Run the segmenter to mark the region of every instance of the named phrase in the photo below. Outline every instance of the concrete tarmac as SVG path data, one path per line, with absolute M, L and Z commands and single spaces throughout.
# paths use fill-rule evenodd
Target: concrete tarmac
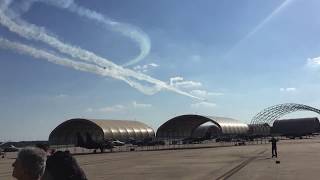
M 172 179 L 200 179 L 236 179 L 282 179 L 319 179 L 320 169 L 320 139 L 305 139 L 301 140 L 289 140 L 281 141 L 278 145 L 278 159 L 271 158 L 271 144 L 224 147 L 197 149 L 171 150 L 155 151 L 125 152 L 99 154 L 79 155 L 75 156 L 81 166 L 84 170 L 89 180 L 98 180 L 117 179 L 121 180 L 128 179 L 132 180 L 151 179 L 155 180 Z M 9 154 L 5 159 L 0 159 L 0 180 L 12 180 L 11 174 L 12 170 L 11 164 L 14 160 L 14 154 Z M 280 160 L 280 164 L 276 164 L 276 160 Z

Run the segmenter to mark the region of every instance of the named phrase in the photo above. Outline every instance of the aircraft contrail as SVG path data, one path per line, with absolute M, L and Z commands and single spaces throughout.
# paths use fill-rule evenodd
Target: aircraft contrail
M 96 21 L 106 26 L 106 28 L 110 28 L 110 26 L 112 30 L 117 31 L 128 37 L 129 37 L 138 43 L 140 47 L 141 52 L 140 52 L 139 56 L 124 64 L 123 66 L 129 66 L 137 63 L 147 56 L 149 53 L 151 47 L 149 37 L 142 31 L 137 28 L 132 26 L 132 25 L 122 23 L 112 20 L 97 12 L 78 5 L 72 0 L 40 0 L 54 5 L 55 5 L 60 8 L 66 9 L 79 15 Z
M 153 94 L 161 90 L 168 90 L 183 95 L 197 99 L 202 100 L 202 98 L 200 98 L 169 85 L 167 83 L 144 74 L 128 69 L 122 67 L 112 62 L 89 51 L 65 43 L 47 33 L 45 29 L 29 23 L 15 16 L 15 21 L 7 15 L 5 10 L 9 10 L 8 7 L 11 1 L 7 0 L 8 4 L 0 4 L 2 11 L 0 11 L 0 23 L 11 31 L 27 39 L 40 41 L 47 44 L 52 47 L 65 54 L 70 55 L 72 59 L 58 56 L 47 51 L 38 49 L 28 45 L 14 42 L 1 38 L 0 47 L 14 50 L 26 54 L 30 55 L 36 58 L 43 58 L 53 63 L 73 68 L 78 70 L 90 72 L 104 76 L 108 76 L 125 82 L 131 86 L 146 94 Z M 147 86 L 140 83 L 137 81 L 144 81 L 154 86 Z M 79 61 L 79 60 L 87 62 L 85 63 Z M 10 12 L 11 16 L 12 12 Z
M 240 41 L 240 43 L 245 40 L 249 38 L 259 30 L 266 24 L 277 14 L 289 4 L 292 0 L 285 0 L 281 5 L 277 7 L 274 11 L 261 22 L 251 31 Z
M 21 14 L 26 12 L 29 10 L 33 3 L 38 2 L 45 3 L 49 5 L 52 5 L 61 9 L 67 10 L 78 15 L 95 21 L 101 24 L 105 28 L 112 31 L 119 32 L 123 35 L 129 38 L 138 43 L 140 50 L 140 54 L 136 57 L 128 62 L 121 66 L 130 66 L 135 64 L 139 62 L 146 57 L 149 53 L 151 48 L 151 44 L 148 35 L 138 28 L 128 24 L 115 21 L 102 14 L 87 8 L 78 5 L 72 0 L 25 0 L 20 3 L 20 8 L 16 8 L 21 12 L 14 12 L 17 14 Z M 9 2 L 9 4 L 14 0 L 3 0 Z
M 59 56 L 51 53 L 47 51 L 24 44 L 17 42 L 13 42 L 6 39 L 0 37 L 0 48 L 14 50 L 18 52 L 19 53 L 29 55 L 35 58 L 40 59 L 45 59 L 49 62 L 68 67 L 78 70 L 92 73 L 103 76 L 108 76 L 116 79 L 125 81 L 126 82 L 131 86 L 137 89 L 146 94 L 152 95 L 153 94 L 157 92 L 153 89 L 155 88 L 143 86 L 133 80 L 129 80 L 121 75 L 115 71 L 110 70 L 101 68 L 101 67 L 93 64 L 89 64 L 81 62 L 77 62 L 69 58 Z
M 245 41 L 248 39 L 261 29 L 266 24 L 277 14 L 281 12 L 287 5 L 293 1 L 291 0 L 285 0 L 284 2 L 275 9 L 262 21 L 254 28 L 244 37 L 239 41 L 228 51 L 224 57 L 228 56 L 229 55 Z

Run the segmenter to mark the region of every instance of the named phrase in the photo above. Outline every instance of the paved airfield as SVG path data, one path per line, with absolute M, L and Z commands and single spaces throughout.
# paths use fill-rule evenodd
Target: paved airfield
M 320 163 L 320 139 L 306 139 L 302 140 L 293 140 L 281 141 L 278 145 L 278 149 L 280 164 L 276 164 L 275 159 L 271 159 L 270 148 L 270 144 L 264 145 L 254 145 L 196 149 L 175 150 L 153 151 L 128 152 L 99 154 L 81 155 L 75 156 L 78 161 L 90 180 L 115 179 L 173 179 L 291 179 L 319 179 Z M 11 180 L 12 166 L 14 154 L 9 154 L 6 159 L 0 159 L 0 180 Z

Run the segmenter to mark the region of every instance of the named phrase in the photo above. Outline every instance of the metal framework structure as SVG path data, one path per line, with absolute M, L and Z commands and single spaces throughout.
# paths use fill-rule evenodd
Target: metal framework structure
M 280 104 L 269 107 L 260 112 L 256 115 L 255 115 L 251 121 L 251 124 L 260 124 L 267 123 L 271 126 L 273 122 L 283 116 L 290 113 L 298 111 L 312 111 L 316 113 L 320 114 L 320 110 L 306 105 L 300 104 L 290 103 L 286 103 L 284 104 Z

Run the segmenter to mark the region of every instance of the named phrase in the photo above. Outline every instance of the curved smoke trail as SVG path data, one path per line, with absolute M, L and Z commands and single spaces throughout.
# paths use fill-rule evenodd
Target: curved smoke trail
M 130 66 L 139 62 L 145 58 L 149 53 L 151 48 L 151 44 L 148 35 L 138 28 L 131 25 L 115 21 L 107 17 L 102 14 L 87 8 L 81 6 L 77 4 L 72 0 L 25 0 L 18 4 L 20 5 L 16 9 L 20 12 L 11 13 L 12 15 L 16 14 L 21 14 L 27 12 L 31 7 L 33 3 L 38 2 L 45 3 L 68 11 L 97 22 L 101 24 L 105 28 L 112 31 L 119 32 L 123 35 L 130 38 L 137 43 L 140 49 L 140 54 L 123 65 L 124 66 Z M 3 0 L 8 1 L 12 2 L 12 0 Z
M 168 90 L 190 97 L 202 100 L 202 99 L 180 90 L 164 82 L 144 74 L 133 71 L 122 67 L 112 62 L 89 51 L 65 43 L 47 33 L 45 29 L 29 23 L 19 18 L 19 15 L 14 13 L 9 7 L 12 1 L 10 0 L 4 0 L 0 5 L 1 10 L 0 13 L 0 23 L 11 31 L 27 39 L 41 41 L 56 49 L 61 53 L 69 55 L 73 59 L 57 56 L 47 51 L 38 49 L 28 45 L 10 41 L 2 38 L 0 40 L 0 47 L 14 50 L 20 53 L 27 54 L 37 58 L 45 59 L 53 63 L 73 68 L 78 70 L 85 71 L 101 75 L 102 76 L 108 76 L 125 82 L 143 93 L 151 95 L 161 90 Z M 139 81 L 142 81 L 153 86 L 142 85 Z M 14 16 L 16 20 L 12 20 Z
M 52 4 L 60 8 L 62 8 L 70 11 L 71 12 L 75 13 L 80 16 L 85 17 L 89 19 L 94 20 L 98 22 L 103 24 L 107 28 L 111 27 L 112 30 L 117 31 L 128 37 L 132 39 L 138 43 L 140 47 L 140 54 L 135 58 L 124 64 L 124 66 L 129 66 L 137 63 L 147 56 L 148 55 L 151 48 L 150 41 L 148 35 L 146 34 L 142 31 L 137 28 L 132 26 L 132 25 L 122 23 L 114 21 L 97 12 L 78 5 L 72 0 L 40 0 L 51 4 Z

